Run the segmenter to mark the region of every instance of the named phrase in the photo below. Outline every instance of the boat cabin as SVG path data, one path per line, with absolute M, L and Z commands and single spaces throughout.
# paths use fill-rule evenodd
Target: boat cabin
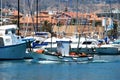
M 21 37 L 16 35 L 16 30 L 18 29 L 16 25 L 3 25 L 5 26 L 0 26 L 0 47 L 6 46 L 9 45 L 19 44 L 21 40 Z
M 0 47 L 7 46 L 8 45 L 12 45 L 12 40 L 10 36 L 0 36 Z
M 57 42 L 57 53 L 63 54 L 61 55 L 63 56 L 69 56 L 70 49 L 70 45 L 71 41 L 69 40 L 62 39 L 55 42 Z
M 15 34 L 17 29 L 18 29 L 17 25 L 3 25 L 5 26 L 0 26 L 0 36 L 8 35 Z

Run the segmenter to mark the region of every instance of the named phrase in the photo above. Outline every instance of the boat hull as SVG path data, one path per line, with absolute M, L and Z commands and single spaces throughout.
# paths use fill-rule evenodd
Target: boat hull
M 108 48 L 104 47 L 100 47 L 102 48 L 96 48 L 96 54 L 103 55 L 119 55 L 120 53 L 118 49 L 119 48 L 111 47 L 106 47 Z
M 54 61 L 67 62 L 79 62 L 91 60 L 93 59 L 89 57 L 81 57 L 67 56 L 58 56 L 50 54 L 41 54 L 33 52 L 32 55 L 34 60 L 41 60 Z
M 24 57 L 26 53 L 25 54 L 26 50 L 26 43 L 22 43 L 20 44 L 8 46 L 0 47 L 0 59 L 7 59 L 5 60 L 10 59 L 24 59 Z
M 118 48 L 114 47 L 98 47 L 94 48 L 79 48 L 79 51 L 81 52 L 90 53 L 88 54 L 93 54 L 106 55 L 120 55 L 120 50 Z M 45 49 L 49 50 L 56 51 L 56 48 L 51 48 L 53 49 L 47 48 Z M 71 48 L 71 51 L 76 51 L 78 49 L 76 48 Z

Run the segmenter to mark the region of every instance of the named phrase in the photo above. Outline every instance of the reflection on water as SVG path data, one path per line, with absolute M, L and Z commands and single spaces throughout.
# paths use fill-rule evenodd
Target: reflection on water
M 119 73 L 120 75 L 120 68 L 119 70 L 120 62 L 120 57 L 118 56 L 97 56 L 95 61 L 89 62 L 85 62 L 81 63 L 77 62 L 78 63 L 74 62 L 66 63 L 68 62 L 63 63 L 49 62 L 42 61 L 38 63 L 35 63 L 31 62 L 31 60 L 7 61 L 0 61 L 0 80 L 119 80 L 120 78 Z

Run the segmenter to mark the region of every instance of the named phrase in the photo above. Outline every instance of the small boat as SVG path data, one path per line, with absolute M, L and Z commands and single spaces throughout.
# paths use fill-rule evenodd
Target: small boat
M 25 54 L 26 50 L 26 46 L 27 48 L 26 41 L 23 41 L 21 37 L 21 36 L 16 35 L 16 30 L 18 29 L 17 25 L 2 25 L 4 26 L 0 26 L 0 59 L 7 59 L 5 60 L 10 59 L 8 60 L 13 59 L 23 59 L 26 53 Z
M 96 54 L 101 55 L 120 55 L 120 53 L 118 47 L 114 46 L 114 44 L 103 44 L 105 45 L 100 45 L 100 47 L 96 47 L 95 50 L 96 50 Z
M 93 56 L 92 55 L 81 52 L 70 51 L 70 42 L 72 41 L 69 40 L 61 39 L 58 41 L 56 41 L 57 45 L 57 52 L 45 50 L 43 49 L 39 49 L 35 51 L 37 52 L 33 52 L 32 55 L 34 60 L 46 60 L 53 61 L 68 62 L 78 62 L 92 60 L 93 58 Z

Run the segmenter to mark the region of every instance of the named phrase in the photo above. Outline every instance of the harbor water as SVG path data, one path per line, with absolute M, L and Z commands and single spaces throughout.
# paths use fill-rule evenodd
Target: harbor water
M 120 56 L 98 56 L 100 57 L 96 57 L 96 59 L 92 61 L 88 62 L 61 62 L 63 63 L 58 62 L 42 61 L 35 62 L 31 62 L 32 59 L 20 60 L 14 60 L 0 61 L 0 80 L 119 80 L 120 78 Z

